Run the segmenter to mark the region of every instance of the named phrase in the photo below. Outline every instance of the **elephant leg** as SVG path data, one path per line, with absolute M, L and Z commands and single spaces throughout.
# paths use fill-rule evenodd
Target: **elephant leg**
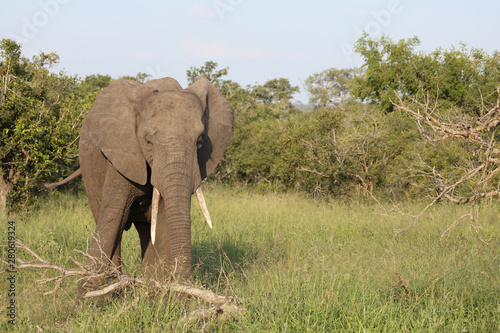
M 103 187 L 106 178 L 109 161 L 103 156 L 98 147 L 81 138 L 79 149 L 80 159 L 80 165 L 82 172 L 82 177 L 90 209 L 94 218 L 95 222 L 99 221 L 99 216 L 102 204 Z
M 101 204 L 96 227 L 89 252 L 90 257 L 87 261 L 86 265 L 88 269 L 96 272 L 107 271 L 121 271 L 121 260 L 120 245 L 123 230 L 129 214 L 131 205 L 133 201 L 133 186 L 118 173 L 110 163 L 102 187 Z M 83 281 L 80 287 L 80 297 L 84 293 L 89 290 L 98 288 L 104 284 L 109 282 L 102 279 L 91 278 Z
M 112 260 L 111 264 L 113 271 L 120 273 L 122 272 L 122 266 L 121 249 L 121 240 L 120 240 L 112 256 Z
M 114 201 L 108 204 L 104 204 L 104 200 L 94 234 L 89 252 L 90 256 L 94 259 L 89 262 L 93 265 L 92 269 L 99 271 L 107 267 L 114 262 L 118 263 L 120 255 L 119 250 L 123 228 L 124 221 L 131 205 L 127 205 L 127 198 L 125 197 L 114 196 Z

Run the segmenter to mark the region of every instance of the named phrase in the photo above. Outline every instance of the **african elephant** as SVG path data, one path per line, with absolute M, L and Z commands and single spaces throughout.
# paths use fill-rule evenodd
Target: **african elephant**
M 191 242 L 190 211 L 191 195 L 199 188 L 201 183 L 215 168 L 233 137 L 233 111 L 229 103 L 210 81 L 201 77 L 184 90 L 175 79 L 169 78 L 150 81 L 144 84 L 122 79 L 116 80 L 100 94 L 82 124 L 79 147 L 80 168 L 91 211 L 96 222 L 96 227 L 89 251 L 91 257 L 86 265 L 98 271 L 110 267 L 120 270 L 121 261 L 120 252 L 122 233 L 134 224 L 139 234 L 141 245 L 143 271 L 146 276 L 164 282 L 173 277 L 179 281 L 188 281 L 191 275 Z M 95 279 L 82 282 L 81 292 L 95 287 Z

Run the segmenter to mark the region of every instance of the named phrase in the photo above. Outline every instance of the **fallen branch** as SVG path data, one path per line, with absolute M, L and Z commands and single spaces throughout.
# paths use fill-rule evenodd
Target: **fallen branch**
M 228 295 L 221 295 L 217 294 L 212 291 L 174 283 L 162 284 L 152 279 L 147 279 L 129 275 L 114 271 L 108 271 L 96 272 L 86 268 L 74 258 L 69 257 L 78 268 L 67 269 L 57 265 L 52 264 L 38 255 L 20 240 L 15 240 L 16 249 L 21 249 L 27 252 L 35 259 L 35 263 L 29 263 L 16 256 L 16 260 L 19 264 L 12 266 L 6 261 L 0 258 L 0 262 L 6 266 L 0 271 L 0 274 L 22 269 L 47 269 L 59 272 L 58 276 L 51 278 L 37 280 L 36 282 L 42 284 L 54 281 L 55 287 L 51 290 L 43 294 L 44 296 L 56 293 L 64 279 L 75 276 L 82 278 L 99 278 L 110 277 L 117 281 L 98 290 L 86 292 L 82 298 L 91 298 L 105 295 L 111 292 L 128 286 L 135 285 L 151 287 L 158 290 L 179 293 L 195 297 L 213 305 L 212 307 L 195 311 L 184 318 L 187 319 L 195 319 L 204 318 L 210 315 L 224 315 L 224 317 L 238 315 L 243 313 L 245 309 L 237 299 Z M 74 250 L 77 252 L 88 257 L 87 253 L 78 250 Z M 7 245 L 0 245 L 0 247 L 7 247 Z

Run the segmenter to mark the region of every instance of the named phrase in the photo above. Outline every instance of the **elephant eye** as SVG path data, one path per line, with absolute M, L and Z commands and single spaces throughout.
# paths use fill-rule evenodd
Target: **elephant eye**
M 144 140 L 146 144 L 146 146 L 150 147 L 152 144 L 152 142 L 151 142 L 149 137 L 147 135 L 146 137 L 145 135 Z
M 198 137 L 197 142 L 197 149 L 201 149 L 201 148 L 203 144 L 203 134 L 202 134 Z

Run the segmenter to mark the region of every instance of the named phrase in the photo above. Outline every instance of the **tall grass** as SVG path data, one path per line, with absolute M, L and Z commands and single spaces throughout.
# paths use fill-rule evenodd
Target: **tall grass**
M 390 332 L 413 331 L 445 332 L 454 331 L 479 332 L 497 332 L 500 328 L 500 234 L 498 230 L 498 202 L 479 207 L 482 224 L 481 235 L 490 245 L 481 242 L 466 222 L 457 225 L 446 238 L 440 241 L 441 234 L 465 208 L 447 205 L 436 206 L 407 232 L 396 234 L 394 230 L 405 226 L 411 221 L 402 215 L 385 212 L 375 205 L 337 201 L 321 202 L 308 199 L 296 194 L 255 194 L 245 188 L 230 188 L 214 186 L 206 189 L 205 193 L 214 223 L 213 231 L 205 225 L 199 207 L 192 205 L 193 283 L 223 293 L 228 289 L 234 295 L 244 300 L 247 310 L 244 316 L 227 321 L 211 320 L 187 323 L 178 321 L 188 309 L 203 305 L 196 301 L 181 304 L 173 299 L 165 303 L 152 301 L 144 290 L 133 288 L 113 297 L 102 307 L 91 306 L 75 307 L 76 283 L 67 281 L 55 296 L 41 296 L 50 287 L 37 285 L 33 281 L 54 274 L 40 271 L 22 271 L 18 273 L 17 296 L 18 309 L 16 330 L 25 332 L 37 330 L 83 332 L 148 331 L 279 332 L 321 332 L 344 331 Z M 16 217 L 17 236 L 43 257 L 54 263 L 69 267 L 75 266 L 68 258 L 75 248 L 85 250 L 94 226 L 85 196 L 61 195 L 47 197 L 39 208 Z M 137 234 L 133 228 L 124 235 L 124 271 L 131 274 L 140 274 L 139 244 Z M 405 278 L 411 290 L 411 297 L 407 299 L 405 290 L 399 285 L 396 272 Z M 0 282 L 3 310 L 7 300 L 4 278 Z M 405 209 L 419 211 L 420 203 L 407 203 Z M 4 315 L 0 329 L 9 328 Z

